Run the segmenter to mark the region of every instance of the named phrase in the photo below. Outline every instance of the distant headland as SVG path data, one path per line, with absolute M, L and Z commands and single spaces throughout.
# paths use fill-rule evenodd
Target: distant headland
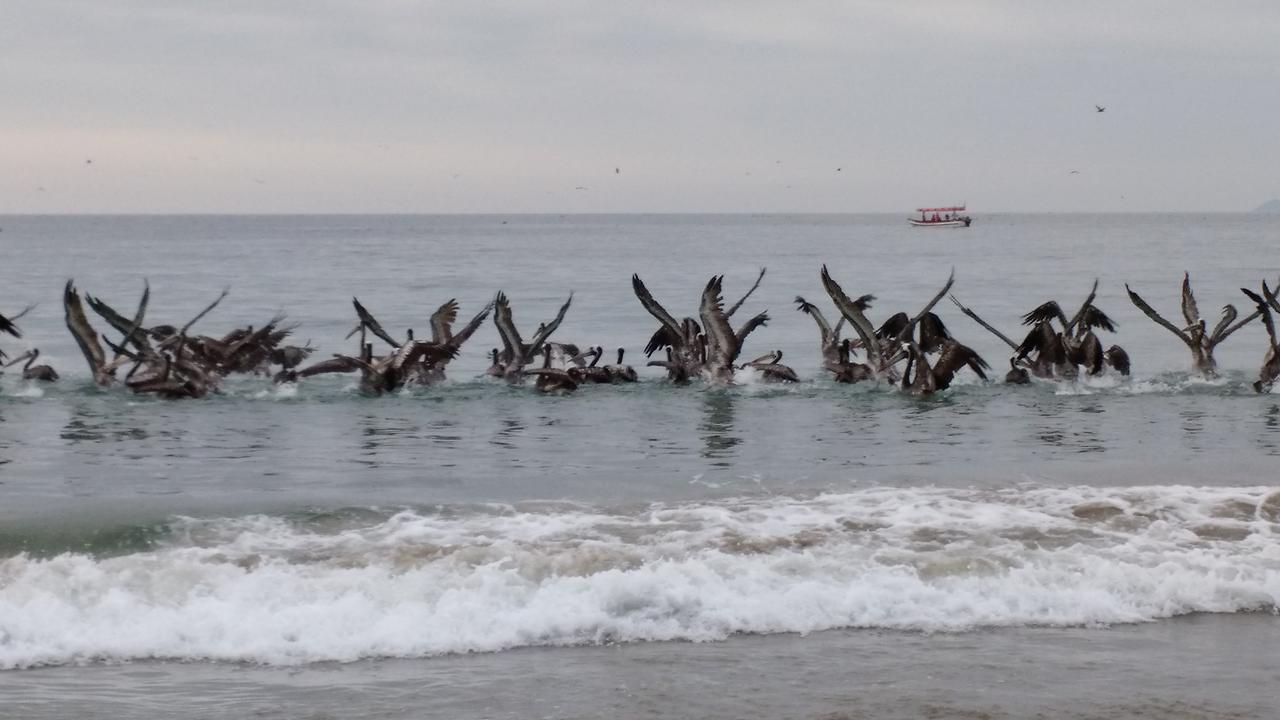
M 1255 209 L 1254 212 L 1259 213 L 1280 213 L 1280 198 L 1276 198 L 1264 203 Z

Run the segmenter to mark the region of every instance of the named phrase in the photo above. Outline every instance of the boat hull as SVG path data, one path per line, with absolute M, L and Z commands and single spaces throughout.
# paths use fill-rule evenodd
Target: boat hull
M 912 226 L 919 227 L 939 227 L 962 228 L 970 227 L 971 219 L 965 218 L 956 220 L 936 221 L 924 221 L 909 218 L 909 222 Z

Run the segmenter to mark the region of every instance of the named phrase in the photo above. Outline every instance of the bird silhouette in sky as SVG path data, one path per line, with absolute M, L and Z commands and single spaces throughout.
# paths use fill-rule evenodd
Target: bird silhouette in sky
M 1095 105 L 1096 111 L 1096 112 L 1101 113 L 1105 112 L 1106 108 L 1105 106 Z

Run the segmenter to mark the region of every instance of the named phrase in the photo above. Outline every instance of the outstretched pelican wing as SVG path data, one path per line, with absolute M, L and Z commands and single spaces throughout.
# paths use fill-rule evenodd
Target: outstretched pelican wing
M 105 355 L 96 332 L 89 323 L 85 314 L 78 291 L 74 288 L 73 281 L 69 279 L 64 287 L 64 307 L 66 324 L 88 362 L 91 372 L 96 376 L 98 372 L 106 363 Z
M 966 315 L 1003 341 L 1012 349 L 1017 351 L 1019 347 L 1017 343 L 1013 342 L 1010 338 L 985 321 L 969 308 L 960 303 L 953 294 L 949 297 L 955 305 Z
M 744 296 L 729 308 L 725 313 L 725 317 L 731 317 L 755 291 L 759 286 L 768 268 L 762 267 L 754 283 Z
M 1189 272 L 1184 272 L 1184 279 L 1181 288 L 1181 309 L 1188 327 L 1196 325 L 1200 322 L 1200 316 L 1197 304 L 1189 282 Z
M 393 347 L 399 347 L 402 343 L 397 341 L 388 334 L 380 324 L 357 299 L 353 297 L 353 304 L 357 314 L 362 324 L 372 333 Z
M 1161 316 L 1144 300 L 1126 284 L 1125 288 L 1133 304 L 1137 307 L 1152 320 L 1176 335 L 1186 344 L 1190 347 L 1194 348 L 1194 344 L 1189 336 L 1181 329 L 1175 326 Z
M 488 316 L 494 306 L 493 302 L 490 302 L 478 313 L 459 331 L 452 336 L 448 343 L 455 347 L 460 347 L 479 327 Z
M 633 290 L 645 309 L 662 324 L 662 328 L 657 332 L 661 333 L 665 330 L 667 334 L 664 338 L 667 345 L 673 345 L 679 342 L 681 338 L 681 327 L 674 317 L 668 313 L 662 305 L 655 300 L 637 274 L 633 274 L 632 281 Z M 659 334 L 656 333 L 645 350 L 646 357 L 665 345 L 655 344 Z
M 429 320 L 432 330 L 432 342 L 439 344 L 447 343 L 452 339 L 451 326 L 456 320 L 458 309 L 457 300 L 451 298 L 434 312 Z
M 549 323 L 541 327 L 531 340 L 531 347 L 530 352 L 535 353 L 541 350 L 541 346 L 559 326 L 563 320 L 572 302 L 573 294 L 571 291 L 566 301 L 559 310 L 555 318 Z
M 875 338 L 875 330 L 863 312 L 868 305 L 870 296 L 864 296 L 856 302 L 848 297 L 841 287 L 831 276 L 828 269 L 824 263 L 821 273 L 822 283 L 835 305 L 854 328 L 860 339 L 865 352 L 873 367 L 879 368 L 881 359 L 880 347 Z M 865 297 L 868 302 L 861 302 Z

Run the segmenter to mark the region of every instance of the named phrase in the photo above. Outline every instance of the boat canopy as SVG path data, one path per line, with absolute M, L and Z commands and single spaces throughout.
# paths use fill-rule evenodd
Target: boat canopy
M 937 212 L 962 212 L 966 210 L 966 206 L 962 206 L 929 208 L 920 208 L 916 211 L 922 213 Z

